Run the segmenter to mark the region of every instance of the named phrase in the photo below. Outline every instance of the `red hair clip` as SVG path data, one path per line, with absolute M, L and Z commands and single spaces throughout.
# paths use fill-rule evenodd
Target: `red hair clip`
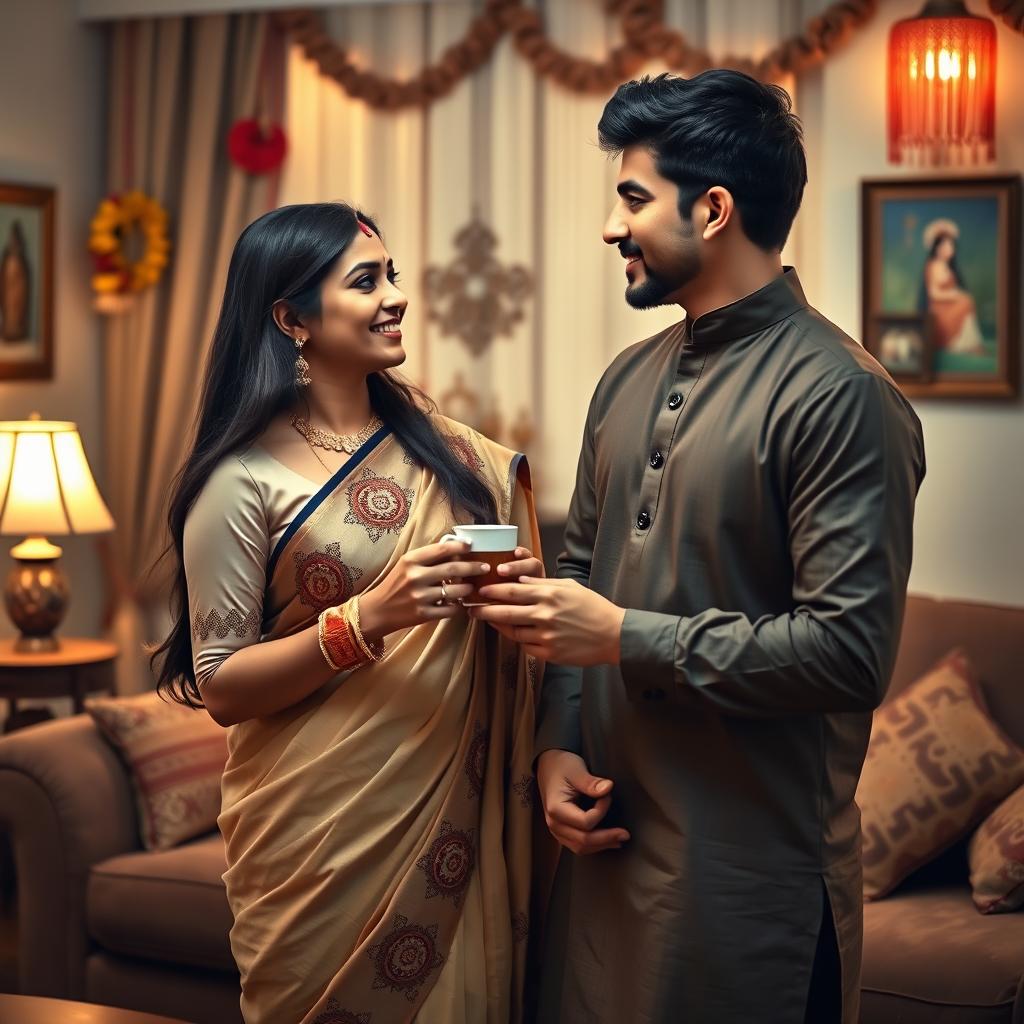
M 373 237 L 373 233 L 369 226 L 362 221 L 357 219 L 358 226 L 362 233 L 368 237 Z

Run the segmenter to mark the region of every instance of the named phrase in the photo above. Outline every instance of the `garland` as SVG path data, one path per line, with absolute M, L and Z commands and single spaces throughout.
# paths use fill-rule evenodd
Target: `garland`
M 716 65 L 738 69 L 762 80 L 775 80 L 787 74 L 796 74 L 821 62 L 875 14 L 879 0 L 836 0 L 820 15 L 809 20 L 803 32 L 781 43 L 758 61 L 729 55 L 718 61 L 704 50 L 690 46 L 683 34 L 665 25 L 660 0 L 605 0 L 608 13 L 619 16 L 624 41 L 599 62 L 575 56 L 554 45 L 545 35 L 542 18 L 536 10 L 522 6 L 522 0 L 488 0 L 485 9 L 472 21 L 465 36 L 446 50 L 441 59 L 408 80 L 392 79 L 358 67 L 325 30 L 321 16 L 312 10 L 285 10 L 274 15 L 279 28 L 290 33 L 324 75 L 337 81 L 348 94 L 377 109 L 392 110 L 416 106 L 424 107 L 452 90 L 460 81 L 485 63 L 504 34 L 511 34 L 516 50 L 532 64 L 537 73 L 577 93 L 606 93 L 636 73 L 646 62 L 659 57 L 670 69 L 696 72 Z M 1024 0 L 990 0 L 993 6 L 1020 7 Z
M 123 295 L 140 291 L 158 282 L 167 264 L 170 245 L 166 230 L 168 215 L 157 201 L 138 191 L 103 198 L 91 222 L 88 249 L 93 255 L 95 270 L 91 286 L 99 296 Z M 132 229 L 142 233 L 144 245 L 142 255 L 134 262 L 129 261 L 125 252 L 125 242 Z

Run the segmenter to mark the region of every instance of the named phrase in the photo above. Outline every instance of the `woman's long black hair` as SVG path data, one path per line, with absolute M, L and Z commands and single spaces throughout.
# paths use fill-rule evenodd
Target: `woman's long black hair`
M 186 516 L 215 468 L 229 454 L 244 450 L 264 432 L 276 415 L 303 400 L 295 381 L 296 352 L 292 340 L 278 328 L 271 313 L 276 301 L 287 300 L 301 317 L 319 314 L 321 283 L 359 232 L 359 219 L 379 234 L 376 224 L 362 212 L 340 202 L 284 206 L 261 217 L 244 229 L 232 253 L 222 305 L 209 354 L 192 447 L 172 486 L 168 520 L 171 541 L 166 552 L 176 556 L 172 596 L 173 628 L 151 659 L 157 670 L 157 690 L 179 703 L 201 708 L 202 701 L 194 676 L 187 582 L 183 564 L 183 535 Z M 427 416 L 434 406 L 418 389 L 389 371 L 371 373 L 367 380 L 371 405 L 411 456 L 435 475 L 453 511 L 475 522 L 495 522 L 497 513 L 495 499 L 489 488 L 455 455 Z

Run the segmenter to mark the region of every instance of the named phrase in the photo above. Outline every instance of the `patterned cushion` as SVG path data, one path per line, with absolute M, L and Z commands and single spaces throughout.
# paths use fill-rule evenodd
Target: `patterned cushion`
M 971 841 L 968 853 L 973 900 L 978 909 L 984 914 L 1012 911 L 1024 906 L 1024 785 L 1013 792 L 980 826 Z
M 989 716 L 965 653 L 957 650 L 950 653 L 927 674 L 876 711 L 864 768 L 856 798 L 862 812 L 864 898 L 871 900 L 885 895 L 909 874 L 968 832 L 994 805 L 1024 781 L 1024 754 Z
M 132 777 L 140 821 L 141 837 L 146 850 L 163 850 L 214 829 L 220 806 L 220 782 L 227 755 L 225 731 L 204 712 L 164 701 L 154 691 L 143 695 L 120 698 L 90 698 L 85 707 L 100 729 L 125 760 Z

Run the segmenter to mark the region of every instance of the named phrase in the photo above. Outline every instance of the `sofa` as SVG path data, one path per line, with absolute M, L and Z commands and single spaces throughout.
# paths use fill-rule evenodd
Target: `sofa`
M 237 979 L 227 941 L 230 916 L 220 876 L 225 866 L 220 838 L 215 833 L 167 851 L 142 851 L 130 783 L 122 763 L 87 714 L 26 728 L 0 739 L 0 826 L 9 832 L 16 864 L 21 991 L 27 993 L 99 1002 L 172 1016 L 200 1024 L 234 1024 L 239 1021 Z M 1024 912 L 982 917 L 971 903 L 963 842 L 914 875 L 889 897 L 865 906 L 863 1024 L 946 1024 L 950 1022 L 1024 1022 Z M 956 644 L 967 648 L 979 672 L 991 712 L 1009 734 L 1024 746 L 1024 610 L 911 596 L 890 694 L 898 692 Z

